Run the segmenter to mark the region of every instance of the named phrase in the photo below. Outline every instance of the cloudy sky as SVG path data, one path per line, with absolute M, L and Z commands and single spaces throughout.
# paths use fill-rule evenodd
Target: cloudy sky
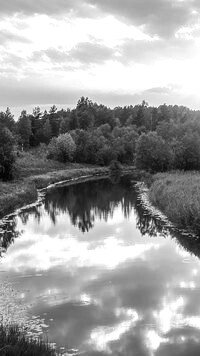
M 28 109 L 38 105 L 42 108 L 48 108 L 53 104 L 62 107 L 74 106 L 81 95 L 87 96 L 94 101 L 111 106 L 123 105 L 140 103 L 144 99 L 151 105 L 158 105 L 165 102 L 169 104 L 181 104 L 194 108 L 200 108 L 200 0 L 194 0 L 34 0 L 0 0 L 0 108 L 4 110 L 7 105 L 17 114 L 22 108 Z

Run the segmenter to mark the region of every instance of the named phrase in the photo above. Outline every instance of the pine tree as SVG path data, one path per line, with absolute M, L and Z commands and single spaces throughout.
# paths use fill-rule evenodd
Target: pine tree
M 18 121 L 18 131 L 20 138 L 20 142 L 23 146 L 24 148 L 28 148 L 29 146 L 30 141 L 30 137 L 32 133 L 31 123 L 29 118 L 25 110 L 24 109 L 21 113 L 21 114 Z

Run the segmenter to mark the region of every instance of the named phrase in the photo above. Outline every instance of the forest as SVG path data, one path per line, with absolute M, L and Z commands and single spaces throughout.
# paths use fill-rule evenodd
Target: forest
M 107 166 L 116 161 L 122 164 L 134 164 L 136 168 L 148 171 L 153 173 L 174 170 L 200 170 L 200 111 L 195 111 L 183 106 L 162 104 L 158 107 L 151 107 L 144 101 L 140 104 L 133 106 L 117 107 L 111 109 L 101 104 L 94 103 L 86 97 L 81 97 L 74 109 L 58 110 L 54 104 L 48 111 L 41 112 L 39 106 L 34 108 L 32 114 L 28 114 L 24 109 L 16 122 L 9 108 L 4 112 L 0 112 L 0 178 L 4 180 L 12 179 L 13 173 L 13 165 L 17 156 L 22 152 L 40 146 L 44 146 L 47 158 L 63 162 L 71 162 L 84 163 Z

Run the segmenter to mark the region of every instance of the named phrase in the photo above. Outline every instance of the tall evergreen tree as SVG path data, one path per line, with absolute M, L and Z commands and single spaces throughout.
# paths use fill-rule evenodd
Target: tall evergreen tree
M 21 114 L 18 121 L 18 133 L 20 137 L 20 143 L 21 143 L 23 148 L 28 148 L 30 143 L 30 139 L 32 132 L 31 123 L 26 111 L 24 109 L 21 113 Z

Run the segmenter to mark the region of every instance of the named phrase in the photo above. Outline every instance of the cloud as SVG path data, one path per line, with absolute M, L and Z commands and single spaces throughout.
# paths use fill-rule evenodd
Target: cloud
M 195 43 L 193 39 L 174 38 L 169 41 L 162 39 L 152 41 L 140 40 L 125 39 L 122 44 L 118 46 L 118 52 L 121 54 L 118 58 L 121 62 L 125 64 L 129 62 L 144 63 L 148 64 L 148 63 L 157 61 L 161 60 L 172 59 L 180 60 L 192 57 L 194 56 L 195 47 Z
M 126 92 L 112 91 L 98 91 L 91 88 L 90 89 L 86 89 L 81 85 L 75 89 L 67 86 L 64 88 L 60 88 L 59 85 L 55 86 L 46 84 L 44 80 L 37 79 L 34 83 L 32 79 L 20 81 L 8 80 L 0 81 L 0 90 L 1 94 L 0 103 L 0 110 L 5 111 L 7 106 L 10 107 L 12 112 L 15 116 L 17 118 L 24 109 L 31 113 L 34 107 L 39 105 L 43 110 L 48 109 L 54 104 L 59 108 L 75 107 L 77 102 L 82 95 L 89 98 L 94 102 L 112 107 L 130 105 L 135 105 L 141 103 L 143 99 L 148 102 L 150 106 L 158 106 L 165 103 L 170 104 L 176 104 L 190 107 L 195 109 L 199 109 L 199 100 L 198 96 L 192 95 L 181 95 L 177 89 L 173 87 L 158 87 L 150 88 L 144 91 L 139 92 L 135 94 Z
M 77 60 L 83 63 L 91 64 L 92 63 L 101 63 L 114 57 L 115 50 L 102 44 L 86 42 L 77 44 L 70 52 L 69 55 L 70 56 L 72 60 Z
M 142 40 L 135 40 L 127 38 L 123 40 L 121 44 L 113 47 L 109 47 L 101 43 L 93 41 L 94 42 L 79 42 L 70 51 L 60 47 L 56 48 L 52 47 L 42 50 L 33 51 L 30 55 L 24 58 L 15 54 L 4 52 L 4 61 L 5 65 L 11 64 L 19 69 L 19 66 L 30 63 L 42 62 L 47 65 L 46 69 L 50 66 L 55 69 L 63 71 L 80 69 L 82 67 L 87 67 L 91 65 L 102 65 L 108 61 L 113 61 L 118 62 L 124 65 L 131 65 L 131 63 L 148 64 L 163 60 L 171 59 L 179 60 L 193 58 L 196 49 L 195 41 L 192 39 L 173 39 L 167 42 L 163 40 L 156 40 L 152 41 Z M 8 34 L 8 38 L 10 38 L 10 34 Z
M 36 61 L 43 61 L 47 59 L 48 59 L 54 64 L 66 62 L 69 58 L 68 52 L 65 51 L 61 49 L 53 48 L 54 47 L 39 51 L 34 51 L 31 56 L 31 60 Z
M 0 30 L 0 45 L 4 45 L 9 42 L 18 42 L 26 44 L 31 43 L 31 41 L 29 39 L 22 36 L 14 33 L 7 30 Z
M 169 87 L 153 87 L 155 88 L 150 88 L 145 91 L 144 94 L 147 93 L 154 94 L 158 95 L 156 94 L 169 94 L 171 90 Z
M 12 79 L 5 79 L 0 81 L 1 100 L 0 105 L 13 107 L 18 106 L 22 106 L 25 108 L 30 105 L 34 106 L 37 105 L 41 106 L 54 104 L 66 106 L 74 106 L 82 95 L 90 98 L 92 101 L 100 103 L 113 107 L 120 105 L 134 105 L 146 100 L 151 105 L 159 105 L 165 103 L 184 104 L 188 104 L 188 99 L 190 100 L 191 104 L 196 104 L 194 97 L 192 102 L 190 97 L 183 100 L 178 91 L 172 87 L 150 88 L 144 91 L 136 93 L 121 92 L 112 90 L 106 90 L 102 91 L 91 88 L 85 89 L 84 85 L 77 88 L 68 87 L 60 87 L 58 82 L 53 86 L 38 77 L 34 78 L 36 79 L 29 78 L 19 81 Z
M 102 44 L 96 43 L 84 42 L 79 43 L 69 51 L 63 49 L 55 48 L 49 48 L 45 50 L 33 52 L 32 57 L 31 55 L 31 60 L 36 61 L 45 61 L 46 59 L 50 60 L 52 64 L 56 64 L 65 63 L 63 64 L 78 62 L 84 65 L 96 64 L 100 64 L 108 60 L 115 58 L 115 50 Z
M 29 0 L 12 0 L 8 1 L 0 0 L 0 3 L 1 13 L 8 14 L 20 13 L 29 14 L 37 13 L 42 14 L 55 14 L 61 12 L 68 11 L 74 8 L 79 2 L 78 0 L 40 0 L 35 1 Z
M 123 0 L 125 1 L 117 0 L 91 0 L 91 2 L 107 13 L 114 15 L 123 19 L 124 21 L 128 21 L 132 24 L 138 26 L 143 26 L 145 31 L 152 34 L 156 34 L 161 37 L 170 37 L 180 28 L 193 21 L 193 17 L 196 21 L 197 14 L 192 14 L 192 10 L 197 9 L 195 5 L 194 1 L 164 0 Z
M 11 73 L 9 74 L 13 75 L 13 69 L 15 74 L 14 78 L 16 76 L 18 71 L 22 69 L 26 64 L 26 60 L 22 57 L 17 55 L 17 54 L 6 52 L 8 51 L 2 51 L 2 55 L 0 59 L 0 73 Z
M 71 49 L 72 50 L 67 51 L 62 48 L 54 48 L 52 47 L 45 50 L 38 51 L 34 51 L 31 57 L 31 61 L 42 61 L 40 62 L 50 61 L 52 65 L 72 65 L 78 62 L 80 65 L 87 66 L 94 64 L 99 65 L 111 60 L 117 62 L 127 65 L 134 63 L 146 64 L 147 65 L 154 62 L 162 60 L 172 59 L 179 60 L 193 58 L 196 48 L 195 42 L 193 39 L 175 38 L 167 42 L 163 39 L 151 41 L 143 40 L 136 40 L 128 38 L 123 40 L 122 43 L 112 48 L 98 42 L 81 42 Z M 61 71 L 62 67 L 60 67 Z
M 29 0 L 0 0 L 1 15 L 9 14 L 22 13 L 28 15 L 36 14 L 57 15 L 64 15 L 72 13 L 77 16 L 82 17 L 95 17 L 108 14 L 119 18 L 126 23 L 128 22 L 134 25 L 143 27 L 144 31 L 150 34 L 165 38 L 173 36 L 176 31 L 182 27 L 194 22 L 198 20 L 198 14 L 200 10 L 199 2 L 196 0 L 185 1 L 175 0 L 119 0 L 87 0 L 83 1 L 79 0 L 39 0 L 35 1 Z
M 38 105 L 54 103 L 64 103 L 68 101 L 70 102 L 74 98 L 74 94 L 73 90 L 63 89 L 59 88 L 59 85 L 53 87 L 53 86 L 49 87 L 49 85 L 44 82 L 37 77 L 34 81 L 31 77 L 31 79 L 26 79 L 19 81 L 12 79 L 5 79 L 2 81 L 0 81 L 1 105 L 13 106 L 18 105 L 24 105 L 24 106 L 33 104 L 33 105 L 38 103 Z M 77 91 L 77 94 L 82 94 Z
M 72 105 L 74 106 L 80 97 L 83 96 L 91 98 L 91 100 L 106 104 L 108 105 L 115 106 L 121 102 L 123 105 L 129 104 L 136 100 L 133 95 L 129 94 L 124 95 L 119 93 L 111 92 L 103 92 L 91 89 L 85 89 L 83 85 L 76 89 L 68 87 L 64 88 L 60 88 L 58 82 L 56 86 L 51 86 L 43 80 L 38 77 L 34 79 L 24 79 L 20 81 L 8 78 L 0 81 L 0 87 L 1 97 L 0 106 L 20 106 L 24 105 L 25 108 L 28 105 L 44 105 L 53 104 Z
M 73 0 L 39 0 L 35 1 L 29 0 L 11 0 L 7 1 L 3 0 L 0 0 L 1 15 L 8 15 L 19 14 L 28 15 L 39 14 L 43 14 L 51 16 L 58 15 L 64 15 L 68 14 L 73 13 L 81 17 L 91 17 L 95 12 L 95 6 L 91 5 L 89 1 Z

